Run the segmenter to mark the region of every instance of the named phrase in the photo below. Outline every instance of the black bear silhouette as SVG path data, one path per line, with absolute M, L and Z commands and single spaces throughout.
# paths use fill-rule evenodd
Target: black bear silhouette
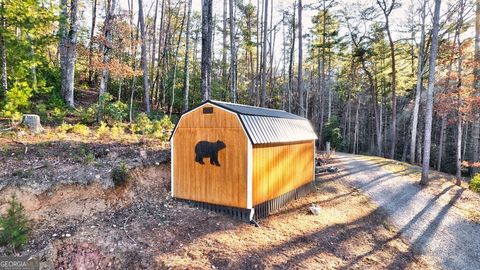
M 225 143 L 223 141 L 217 140 L 216 142 L 202 141 L 198 142 L 195 147 L 195 161 L 201 164 L 204 164 L 203 159 L 203 158 L 208 157 L 210 158 L 210 164 L 218 166 L 220 166 L 220 164 L 218 160 L 218 152 L 226 147 Z

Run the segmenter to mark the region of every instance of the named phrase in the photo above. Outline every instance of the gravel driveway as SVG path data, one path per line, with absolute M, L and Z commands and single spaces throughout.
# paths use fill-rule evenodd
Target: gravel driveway
M 419 252 L 432 259 L 438 268 L 451 269 L 476 270 L 480 269 L 480 225 L 469 221 L 457 214 L 452 206 L 466 190 L 451 186 L 446 188 L 436 195 L 431 194 L 421 189 L 406 172 L 392 173 L 381 168 L 381 164 L 375 163 L 359 156 L 337 153 L 337 158 L 343 168 L 339 173 L 340 179 L 357 188 L 366 194 L 382 208 L 389 216 L 392 223 L 399 229 L 402 236 L 412 243 L 414 251 Z

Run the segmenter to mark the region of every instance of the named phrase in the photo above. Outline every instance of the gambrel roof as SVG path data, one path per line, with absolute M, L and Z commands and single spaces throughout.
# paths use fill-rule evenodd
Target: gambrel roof
M 231 103 L 213 100 L 209 100 L 196 107 L 197 108 L 209 103 L 216 106 L 237 114 L 245 131 L 247 134 L 252 144 L 260 144 L 283 143 L 303 141 L 316 140 L 318 138 L 310 123 L 307 119 L 291 113 L 281 110 L 271 109 Z

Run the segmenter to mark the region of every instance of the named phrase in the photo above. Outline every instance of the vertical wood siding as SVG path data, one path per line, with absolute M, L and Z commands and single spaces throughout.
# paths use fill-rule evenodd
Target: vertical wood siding
M 177 128 L 173 138 L 174 147 L 173 152 L 174 174 L 173 185 L 174 197 L 191 200 L 235 207 L 247 208 L 247 150 L 248 140 L 236 115 L 213 106 L 213 114 L 203 114 L 203 107 L 212 107 L 211 103 L 205 105 L 183 116 Z M 216 142 L 221 139 L 227 147 L 219 152 L 218 157 L 221 167 L 211 165 L 208 157 L 204 159 L 204 165 L 195 162 L 195 145 L 200 141 Z
M 253 206 L 257 205 L 268 200 L 270 200 L 312 181 L 314 177 L 313 173 L 314 159 L 314 141 L 303 142 L 288 144 L 279 144 L 253 145 Z

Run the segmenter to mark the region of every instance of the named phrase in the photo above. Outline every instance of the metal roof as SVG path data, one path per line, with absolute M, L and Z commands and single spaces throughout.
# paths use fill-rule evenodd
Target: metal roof
M 272 109 L 260 107 L 251 106 L 240 104 L 231 103 L 213 100 L 209 100 L 209 102 L 239 114 L 246 115 L 251 115 L 271 117 L 285 118 L 294 119 L 305 119 L 294 114 L 281 110 Z
M 308 119 L 280 110 L 270 109 L 245 105 L 231 103 L 212 100 L 209 100 L 196 107 L 197 108 L 207 103 L 210 103 L 226 110 L 237 114 L 246 133 L 252 144 L 282 143 L 315 140 L 318 138 Z M 172 137 L 175 131 L 175 129 L 172 133 Z
M 283 118 L 247 115 L 239 115 L 244 127 L 250 138 L 253 144 L 257 144 L 280 143 L 300 141 L 310 140 L 314 140 L 318 139 L 316 134 L 313 129 L 308 120 L 303 118 L 297 119 Z

